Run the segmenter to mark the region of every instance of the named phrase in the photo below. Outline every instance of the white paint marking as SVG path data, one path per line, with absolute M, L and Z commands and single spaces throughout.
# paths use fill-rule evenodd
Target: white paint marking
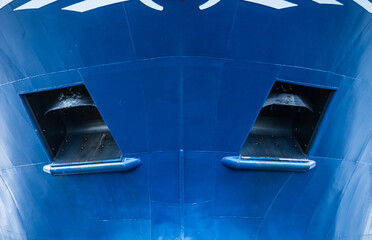
M 0 10 L 2 8 L 13 1 L 14 0 L 0 0 Z
M 30 9 L 38 9 L 52 3 L 58 1 L 56 0 L 32 0 L 28 2 L 15 9 L 14 10 L 14 11 Z
M 142 3 L 149 7 L 159 11 L 163 11 L 164 8 L 162 8 L 164 7 L 156 3 L 151 0 L 140 0 Z
M 354 2 L 355 2 L 369 12 L 372 13 L 372 3 L 368 0 L 354 0 Z
M 92 10 L 98 8 L 114 4 L 122 2 L 129 1 L 127 0 L 87 0 L 74 4 L 61 9 L 64 10 L 79 12 L 84 12 Z
M 200 11 L 201 10 L 204 10 L 213 6 L 222 0 L 208 0 L 207 2 L 199 6 Z
M 342 6 L 343 4 L 335 0 L 312 0 L 312 1 L 317 3 L 319 4 L 323 4 L 336 5 L 340 5 Z
M 277 9 L 281 9 L 298 6 L 299 5 L 283 0 L 245 0 L 243 1 L 250 2 L 262 5 L 273 8 Z

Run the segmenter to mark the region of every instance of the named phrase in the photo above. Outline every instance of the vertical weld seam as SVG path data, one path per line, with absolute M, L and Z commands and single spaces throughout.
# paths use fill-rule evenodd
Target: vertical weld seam
M 293 171 L 290 176 L 289 176 L 285 182 L 279 190 L 273 200 L 268 208 L 268 209 L 265 214 L 257 231 L 255 238 L 257 240 L 263 226 L 263 224 L 267 216 L 275 202 L 281 192 L 287 184 L 294 174 Z
M 350 45 L 346 46 L 347 48 L 345 52 L 343 53 L 342 57 L 339 58 L 339 60 L 334 67 L 334 71 L 337 71 L 338 68 L 342 67 L 342 63 L 343 65 L 346 57 L 347 59 L 348 55 L 352 52 L 354 46 L 360 37 L 362 37 L 362 35 L 365 31 L 370 25 L 372 21 L 371 19 L 356 36 L 353 40 Z
M 334 226 L 334 225 L 336 221 L 336 216 L 338 211 L 340 207 L 340 204 L 343 199 L 346 192 L 349 187 L 351 181 L 359 164 L 359 162 L 356 162 L 355 168 L 354 168 L 349 180 L 348 181 L 346 185 L 346 186 L 341 194 L 339 201 L 338 208 L 337 206 L 337 211 L 332 222 L 329 227 L 328 231 L 327 232 L 327 238 L 331 237 L 329 236 L 333 226 Z
M 218 113 L 220 103 L 221 101 L 221 90 L 223 83 L 224 72 L 226 64 L 226 62 L 224 62 L 220 73 L 221 73 L 218 84 L 217 102 L 215 110 L 216 110 L 215 120 L 214 127 L 215 135 L 213 144 L 213 149 L 214 153 L 216 151 L 218 147 L 217 140 L 217 132 L 219 116 L 219 111 Z
M 14 204 L 18 215 L 20 219 L 20 223 L 21 223 L 23 228 L 22 230 L 23 236 L 25 236 L 27 240 L 27 233 L 25 231 L 25 226 L 23 213 L 22 215 L 20 209 L 18 202 L 17 202 L 13 193 L 2 175 L 2 172 L 0 172 L 0 179 L 4 184 L 4 185 L 8 191 L 9 194 Z
M 146 94 L 144 81 L 142 71 L 143 68 L 138 63 L 138 68 L 141 75 L 140 74 L 140 79 L 139 81 L 141 89 L 143 100 L 145 116 L 146 124 L 146 135 L 147 139 L 146 142 L 147 154 L 146 152 L 147 160 L 147 185 L 148 199 L 149 203 L 148 205 L 149 209 L 150 227 L 150 239 L 152 239 L 152 222 L 153 218 L 152 207 L 153 206 L 151 188 L 152 188 L 151 177 L 150 170 L 151 172 L 151 165 L 152 159 L 151 161 L 150 140 L 150 134 L 149 119 L 148 115 L 147 106 L 148 100 Z
M 152 203 L 151 194 L 150 171 L 150 156 L 151 155 L 147 154 L 147 176 L 148 180 L 147 182 L 148 196 L 149 204 L 148 202 L 149 211 L 149 215 L 150 225 L 149 223 L 150 231 L 150 240 L 152 239 Z
M 146 127 L 147 141 L 146 140 L 147 147 L 147 151 L 149 155 L 150 153 L 150 130 L 148 113 L 147 108 L 148 100 L 146 94 L 144 81 L 143 72 L 143 68 L 140 63 L 139 65 L 138 63 L 138 68 L 141 75 L 140 76 L 140 84 L 142 92 L 143 98 L 144 107 L 146 122 Z M 150 155 L 148 159 L 149 163 L 149 167 L 150 165 Z
M 233 32 L 235 25 L 237 15 L 239 6 L 239 2 L 237 2 L 235 11 L 232 24 L 231 27 L 230 33 L 229 33 L 228 37 L 228 41 L 226 49 L 227 54 L 228 53 L 230 48 L 231 42 L 231 40 Z
M 184 139 L 184 108 L 183 104 L 184 98 L 184 76 L 183 61 L 181 62 L 180 77 L 180 82 L 179 91 L 180 97 L 179 102 L 180 100 L 180 107 L 179 105 L 180 111 L 180 117 L 179 141 L 179 147 L 182 151 L 184 147 L 183 137 Z
M 184 149 L 183 151 L 184 145 L 183 139 L 184 137 L 184 113 L 183 104 L 184 98 L 183 93 L 184 95 L 184 89 L 183 66 L 181 61 L 180 90 L 180 119 L 179 140 L 180 153 L 179 158 L 179 165 L 180 197 L 180 231 L 181 239 L 184 239 L 185 224 L 184 211 L 184 201 L 185 203 L 184 197 L 185 193 L 184 192 Z
M 213 239 L 217 239 L 218 231 L 217 232 L 219 221 L 217 218 L 217 180 L 217 165 L 220 161 L 219 162 L 219 158 L 216 157 L 219 156 L 217 153 L 214 153 L 214 164 L 213 166 L 214 170 L 213 193 L 213 202 L 214 200 L 213 207 L 213 229 L 213 235 L 214 233 Z
M 184 201 L 184 154 L 183 149 L 180 149 L 180 157 L 179 155 L 180 161 L 180 223 L 181 239 L 184 239 L 185 231 L 185 226 Z
M 217 162 L 220 163 L 217 159 L 217 155 L 219 155 L 215 152 L 217 151 L 218 147 L 217 137 L 215 137 L 213 148 L 213 152 L 214 152 L 213 156 L 214 160 L 213 162 L 213 166 L 212 166 L 214 170 L 213 173 L 213 186 L 212 184 L 213 190 L 213 224 L 213 237 L 211 238 L 216 239 L 217 237 L 218 221 L 216 217 L 217 213 L 216 207 L 217 189 Z M 217 136 L 218 127 L 219 113 L 219 108 L 221 101 L 221 90 L 223 85 L 224 75 L 224 70 L 226 65 L 225 61 L 221 69 L 221 74 L 219 79 L 219 83 L 217 98 L 216 110 L 215 121 L 214 132 L 215 130 L 215 136 Z
M 138 59 L 137 53 L 135 47 L 133 38 L 131 29 L 127 13 L 126 8 L 124 3 L 122 3 L 122 4 L 124 11 L 125 17 L 127 24 L 129 34 L 131 41 L 132 46 L 136 59 Z

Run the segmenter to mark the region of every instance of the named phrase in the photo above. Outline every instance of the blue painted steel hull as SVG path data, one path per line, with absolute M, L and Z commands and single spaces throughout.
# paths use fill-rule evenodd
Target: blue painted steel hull
M 369 239 L 372 234 L 372 140 L 372 39 L 371 14 L 353 1 L 342 1 L 343 6 L 317 4 L 309 0 L 297 1 L 298 6 L 280 10 L 239 0 L 224 0 L 202 12 L 198 6 L 206 1 L 175 1 L 157 0 L 165 9 L 157 12 L 136 0 L 116 4 L 81 13 L 60 10 L 76 1 L 59 1 L 36 10 L 12 11 L 28 1 L 16 0 L 0 10 L 0 236 L 4 239 L 276 239 Z M 27 93 L 70 86 L 84 83 L 125 157 L 141 159 L 142 165 L 132 171 L 65 176 L 52 176 L 43 172 L 43 166 L 51 162 L 32 118 L 20 95 Z M 238 154 L 273 84 L 276 80 L 311 86 L 336 89 L 312 146 L 309 158 L 316 161 L 316 167 L 305 173 L 262 171 L 237 171 L 220 164 L 224 157 Z

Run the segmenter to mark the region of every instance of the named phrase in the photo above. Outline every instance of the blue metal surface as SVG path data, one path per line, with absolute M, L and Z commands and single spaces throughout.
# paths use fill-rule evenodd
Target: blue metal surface
M 344 5 L 319 4 L 310 0 L 299 0 L 296 7 L 277 9 L 241 0 L 223 0 L 202 11 L 198 7 L 207 1 L 176 1 L 156 0 L 164 11 L 157 11 L 136 0 L 114 4 L 81 13 L 61 9 L 79 2 L 75 0 L 57 1 L 38 9 L 13 11 L 29 0 L 14 0 L 0 9 L 0 234 L 3 239 L 280 239 L 367 239 L 372 235 L 371 207 L 372 188 L 371 181 L 372 92 L 372 16 L 367 0 L 363 7 L 354 1 L 339 0 Z M 52 176 L 43 172 L 43 166 L 52 162 L 20 94 L 72 86 L 84 83 L 125 158 L 140 158 L 143 164 L 132 171 L 68 176 Z M 225 156 L 237 156 L 275 80 L 336 90 L 317 133 L 308 157 L 318 163 L 315 168 L 305 173 L 258 171 L 235 171 L 220 164 Z

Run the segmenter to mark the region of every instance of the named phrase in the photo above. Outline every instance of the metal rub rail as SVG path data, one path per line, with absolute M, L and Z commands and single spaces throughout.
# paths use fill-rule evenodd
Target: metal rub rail
M 312 160 L 304 159 L 293 159 L 271 158 L 259 158 L 255 157 L 253 158 L 241 158 L 238 156 L 227 156 L 229 157 L 224 157 L 221 161 L 223 165 L 234 169 L 243 170 L 251 170 L 274 171 L 286 171 L 301 172 L 305 172 L 315 167 L 316 166 L 316 162 Z
M 136 168 L 141 165 L 141 160 L 137 158 L 124 158 L 124 157 L 119 160 L 107 160 L 94 162 L 66 164 L 48 164 L 43 167 L 43 171 L 49 174 L 54 175 L 63 175 L 82 174 L 95 173 L 110 172 L 125 171 L 129 171 Z

